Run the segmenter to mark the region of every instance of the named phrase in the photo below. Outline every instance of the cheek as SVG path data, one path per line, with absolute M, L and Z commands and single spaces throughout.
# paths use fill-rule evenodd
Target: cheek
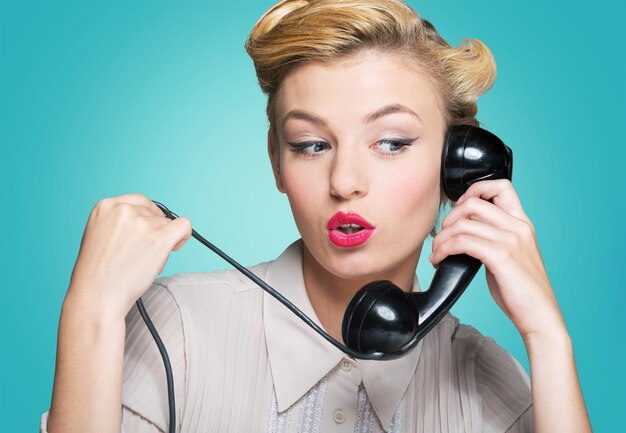
M 288 199 L 297 224 L 300 229 L 306 226 L 301 224 L 303 222 L 309 222 L 312 217 L 312 210 L 315 209 L 316 198 L 316 188 L 320 182 L 311 181 L 311 178 L 304 173 L 289 170 L 283 173 L 283 182 Z
M 410 221 L 414 221 L 420 225 L 431 225 L 438 212 L 440 197 L 440 175 L 438 166 L 431 166 L 432 168 L 417 170 L 398 171 L 395 177 L 393 193 L 388 195 L 391 207 L 396 209 L 397 212 L 402 214 L 403 218 Z

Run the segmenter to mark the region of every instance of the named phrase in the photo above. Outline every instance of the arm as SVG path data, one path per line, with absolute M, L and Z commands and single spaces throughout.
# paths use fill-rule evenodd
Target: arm
M 119 432 L 121 424 L 121 389 L 125 331 L 125 318 L 103 309 L 102 305 L 79 295 L 75 296 L 76 291 L 70 288 L 63 305 L 59 326 L 57 361 L 52 399 L 47 428 L 49 433 L 90 431 L 95 433 L 104 432 Z
M 498 305 L 512 321 L 520 333 L 526 346 L 531 366 L 531 383 L 535 429 L 536 433 L 566 432 L 589 433 L 591 428 L 585 407 L 575 365 L 571 341 L 540 255 L 533 225 L 525 214 L 509 180 L 487 180 L 471 185 L 442 223 L 442 229 L 433 242 L 433 252 L 430 259 L 435 266 L 448 255 L 464 253 L 476 258 L 484 264 L 487 281 L 491 294 Z
M 567 432 L 592 432 L 583 398 L 576 369 L 571 341 L 566 329 L 562 328 L 561 332 L 535 334 L 527 335 L 524 339 L 529 358 L 531 371 L 531 386 L 534 409 L 536 432 L 542 432 L 562 431 Z
M 142 296 L 164 267 L 170 252 L 179 249 L 188 239 L 191 233 L 190 222 L 182 217 L 170 222 L 155 204 L 141 194 L 129 194 L 102 200 L 96 204 L 89 217 L 62 310 L 59 327 L 57 362 L 48 427 L 49 433 L 96 432 L 120 432 L 122 412 L 121 403 L 125 337 L 125 317 L 138 298 Z
M 121 433 L 166 433 L 154 424 L 150 422 L 140 415 L 129 409 L 123 406 L 122 407 L 122 422 Z M 47 411 L 41 416 L 39 433 L 48 433 L 47 427 L 48 421 L 49 411 Z
M 121 426 L 121 433 L 154 433 L 165 432 L 169 421 L 167 410 L 162 409 L 167 406 L 167 391 L 165 373 L 157 347 L 135 305 L 125 319 L 125 338 L 123 358 L 123 371 L 121 376 L 108 377 L 109 365 L 94 370 L 98 378 L 104 376 L 115 382 L 119 380 L 121 391 L 113 394 L 121 398 Z M 155 283 L 142 297 L 144 304 L 168 351 L 174 377 L 177 419 L 179 429 L 185 405 L 186 373 L 185 339 L 181 314 L 177 303 L 167 288 L 159 283 Z M 64 400 L 71 402 L 70 411 L 60 418 L 70 421 L 82 409 L 76 404 L 84 399 L 74 399 L 70 393 Z M 55 428 L 49 418 L 54 410 L 42 415 L 40 433 L 48 433 Z M 94 401 L 88 402 L 98 410 L 105 406 Z M 88 394 L 91 399 L 102 395 L 101 391 Z M 81 385 L 85 381 L 78 381 L 78 390 L 82 389 Z M 90 424 L 97 424 L 97 420 L 89 419 Z M 105 383 L 105 387 L 110 387 L 112 383 Z M 76 377 L 76 371 L 69 377 Z M 81 363 L 80 368 L 85 368 Z

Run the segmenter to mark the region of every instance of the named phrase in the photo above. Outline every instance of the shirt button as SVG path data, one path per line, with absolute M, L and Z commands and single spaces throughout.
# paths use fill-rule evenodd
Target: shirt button
M 341 362 L 340 365 L 341 369 L 345 371 L 350 371 L 352 368 L 352 364 L 348 360 L 344 358 Z
M 344 422 L 345 420 L 345 414 L 343 410 L 339 409 L 334 412 L 334 419 L 335 423 L 340 424 Z

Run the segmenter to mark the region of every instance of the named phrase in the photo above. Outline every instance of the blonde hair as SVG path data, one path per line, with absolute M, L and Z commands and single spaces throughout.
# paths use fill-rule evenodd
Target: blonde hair
M 271 134 L 276 138 L 276 100 L 284 77 L 292 69 L 303 62 L 336 60 L 370 49 L 399 54 L 415 62 L 425 72 L 436 88 L 440 101 L 446 129 L 453 125 L 462 124 L 480 125 L 475 117 L 477 110 L 476 100 L 492 87 L 496 74 L 496 66 L 492 54 L 482 42 L 476 39 L 462 39 L 465 43 L 457 47 L 452 47 L 441 37 L 432 24 L 400 0 L 282 0 L 269 9 L 255 24 L 245 44 L 245 48 L 253 61 L 261 89 L 268 96 L 267 111 Z M 442 205 L 447 201 L 442 193 Z

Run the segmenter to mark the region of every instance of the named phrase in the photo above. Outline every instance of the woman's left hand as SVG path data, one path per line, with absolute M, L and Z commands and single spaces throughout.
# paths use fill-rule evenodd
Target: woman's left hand
M 456 206 L 443 220 L 442 229 L 433 240 L 433 251 L 429 259 L 435 267 L 448 255 L 464 253 L 476 258 L 484 264 L 489 290 L 498 305 L 512 321 L 523 338 L 547 332 L 566 332 L 564 322 L 545 269 L 538 247 L 533 225 L 523 210 L 519 199 L 510 181 L 503 179 L 475 182 L 459 199 Z

